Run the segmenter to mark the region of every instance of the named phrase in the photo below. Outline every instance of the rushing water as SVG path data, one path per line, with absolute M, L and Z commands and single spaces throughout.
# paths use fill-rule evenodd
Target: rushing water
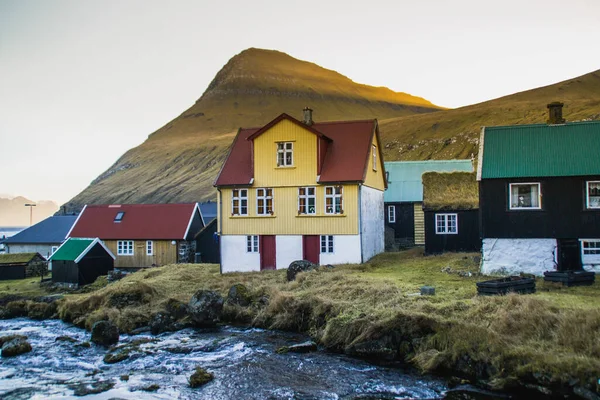
M 88 341 L 91 336 L 88 332 L 56 320 L 36 321 L 25 319 L 0 321 L 0 336 L 18 334 L 27 336 L 33 351 L 16 357 L 0 359 L 0 399 L 76 399 L 77 388 L 109 382 L 115 385 L 110 390 L 85 397 L 93 399 L 346 399 L 371 399 L 442 398 L 447 388 L 443 382 L 435 378 L 410 374 L 398 369 L 375 366 L 363 361 L 322 351 L 305 354 L 290 353 L 278 355 L 275 350 L 280 346 L 293 344 L 306 340 L 304 336 L 282 332 L 226 327 L 211 331 L 188 329 L 177 332 L 158 335 L 121 336 L 120 345 L 141 338 L 154 339 L 143 344 L 125 360 L 115 364 L 107 364 L 102 360 L 108 349 L 94 345 L 88 348 L 73 343 L 55 340 L 59 336 L 68 336 L 80 342 Z M 201 366 L 214 374 L 215 379 L 201 388 L 191 389 L 187 380 L 197 366 Z M 160 387 L 151 393 L 143 390 L 154 384 Z

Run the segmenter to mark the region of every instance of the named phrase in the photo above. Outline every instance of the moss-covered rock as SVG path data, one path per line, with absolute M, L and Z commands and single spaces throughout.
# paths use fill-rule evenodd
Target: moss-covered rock
M 232 286 L 229 290 L 227 298 L 226 303 L 230 305 L 237 305 L 242 307 L 246 307 L 251 304 L 252 299 L 248 289 L 245 285 L 239 283 Z
M 6 313 L 7 318 L 13 318 L 24 317 L 28 315 L 28 305 L 27 301 L 23 300 L 19 300 L 13 301 L 7 303 L 5 307 Z
M 221 295 L 215 291 L 207 290 L 198 290 L 192 297 L 189 303 L 190 316 L 195 325 L 201 327 L 208 327 L 216 325 L 216 323 L 220 321 L 223 309 L 223 305 L 224 301 Z
M 10 341 L 5 342 L 2 346 L 1 351 L 1 357 L 11 357 L 19 355 L 24 353 L 31 352 L 32 348 L 29 342 L 21 338 L 17 338 Z
M 123 351 L 111 352 L 107 353 L 104 357 L 103 361 L 108 364 L 112 364 L 120 362 L 129 358 L 129 351 L 125 350 L 121 350 Z
M 41 320 L 52 318 L 56 314 L 57 308 L 56 304 L 54 303 L 34 302 L 30 302 L 27 307 L 28 317 L 32 319 Z
M 119 331 L 116 325 L 109 321 L 102 320 L 97 322 L 92 326 L 91 335 L 91 342 L 102 345 L 111 345 L 117 343 L 119 339 Z
M 8 336 L 4 336 L 0 337 L 0 347 L 1 347 L 5 344 L 3 343 L 9 342 L 16 339 L 21 339 L 26 340 L 27 338 L 27 336 L 21 335 L 6 335 Z
M 194 373 L 189 377 L 189 383 L 190 387 L 195 388 L 202 386 L 206 384 L 214 379 L 214 375 L 201 367 L 197 367 Z

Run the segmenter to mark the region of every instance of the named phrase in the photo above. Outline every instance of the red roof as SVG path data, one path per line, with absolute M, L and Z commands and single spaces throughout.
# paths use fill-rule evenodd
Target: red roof
M 220 173 L 215 182 L 215 186 L 221 186 L 250 185 L 254 176 L 252 152 L 252 140 L 282 120 L 286 119 L 301 126 L 328 141 L 327 150 L 322 166 L 319 183 L 332 182 L 360 182 L 364 181 L 366 169 L 370 160 L 371 143 L 375 134 L 379 144 L 377 120 L 339 121 L 318 123 L 308 126 L 284 113 L 262 128 L 240 129 Z M 381 156 L 381 146 L 379 145 L 378 150 Z
M 196 203 L 187 204 L 140 204 L 118 205 L 89 205 L 85 206 L 68 236 L 73 237 L 97 237 L 103 240 L 119 239 L 158 240 L 185 240 L 192 222 L 195 212 L 198 207 Z M 115 222 L 118 213 L 123 213 L 120 222 Z

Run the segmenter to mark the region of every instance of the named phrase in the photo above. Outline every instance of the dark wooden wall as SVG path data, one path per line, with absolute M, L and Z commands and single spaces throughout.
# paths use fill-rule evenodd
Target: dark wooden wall
M 25 264 L 20 266 L 4 266 L 0 267 L 0 280 L 9 280 L 22 279 L 26 278 L 26 268 Z
M 480 181 L 480 216 L 482 238 L 600 238 L 600 210 L 586 210 L 586 181 L 600 180 L 600 175 L 583 177 L 531 178 L 510 180 L 504 179 L 492 179 Z M 521 182 L 540 182 L 542 210 L 509 210 L 509 183 L 518 183 Z
M 450 251 L 470 251 L 475 252 L 481 250 L 481 241 L 479 233 L 479 214 L 478 210 L 466 210 L 462 211 L 425 211 L 425 254 L 435 254 Z M 436 213 L 457 213 L 458 234 L 436 234 L 435 217 Z
M 86 285 L 94 282 L 98 276 L 107 275 L 109 271 L 114 269 L 114 260 L 105 251 L 100 244 L 96 244 L 84 257 L 79 263 L 79 279 L 78 281 L 79 285 Z
M 202 253 L 199 262 L 206 263 L 220 263 L 220 257 L 219 244 L 214 235 L 217 230 L 217 220 L 215 219 L 209 223 L 205 229 L 200 232 L 196 238 L 196 252 Z
M 52 281 L 59 283 L 65 283 L 78 284 L 79 280 L 79 269 L 77 264 L 72 261 L 52 260 Z
M 414 206 L 414 202 L 393 202 L 393 203 L 384 203 L 384 217 L 385 225 L 391 227 L 395 231 L 394 236 L 396 244 L 402 247 L 414 246 L 415 239 Z M 396 211 L 396 219 L 394 223 L 389 223 L 388 212 L 388 206 L 394 206 Z
M 199 231 L 204 227 L 199 211 L 196 211 L 192 220 L 188 234 L 185 240 L 190 241 L 194 240 L 194 238 Z

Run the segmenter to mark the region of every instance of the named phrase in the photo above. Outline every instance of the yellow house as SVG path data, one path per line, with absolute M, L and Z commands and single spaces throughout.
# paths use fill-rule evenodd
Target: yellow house
M 286 268 L 295 260 L 304 259 L 320 264 L 361 263 L 384 250 L 383 194 L 386 184 L 377 120 L 342 121 L 313 123 L 312 110 L 305 108 L 302 122 L 284 113 L 263 127 L 239 130 L 226 160 L 215 182 L 218 192 L 218 230 L 220 237 L 221 271 L 226 272 Z

